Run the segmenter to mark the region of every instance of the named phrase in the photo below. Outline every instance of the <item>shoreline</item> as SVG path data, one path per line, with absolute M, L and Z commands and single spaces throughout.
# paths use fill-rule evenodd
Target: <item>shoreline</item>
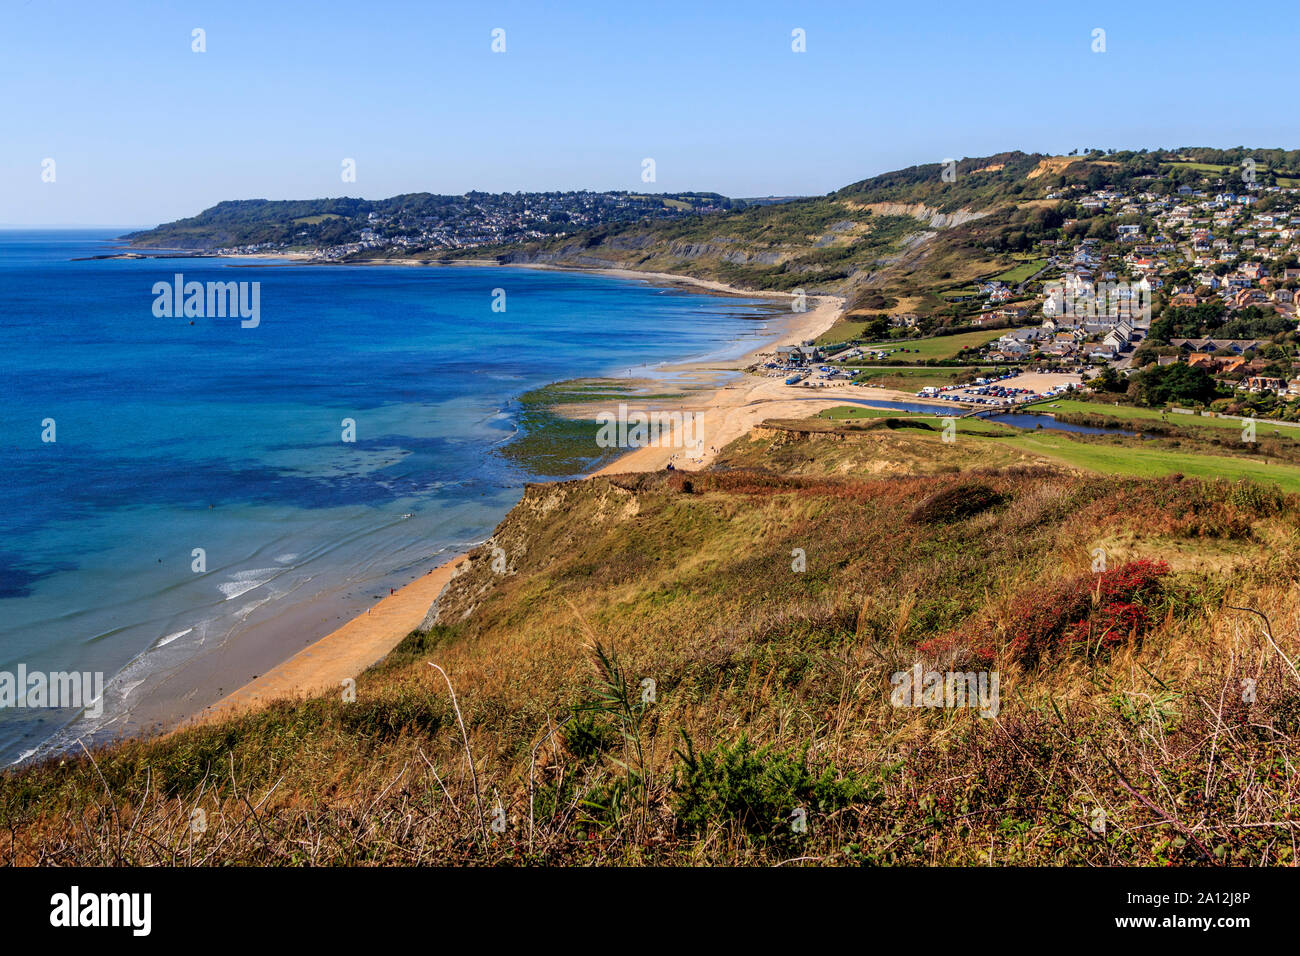
M 694 413 L 694 435 L 701 440 L 695 456 L 675 444 L 674 432 L 665 433 L 658 444 L 628 449 L 615 460 L 577 479 L 660 470 L 671 464 L 677 470 L 708 468 L 720 449 L 768 418 L 803 417 L 865 397 L 863 389 L 846 383 L 829 385 L 806 397 L 792 394 L 783 377 L 765 377 L 746 370 L 773 355 L 777 345 L 813 339 L 830 328 L 844 311 L 845 299 L 836 295 L 808 295 L 812 309 L 776 318 L 782 325 L 756 347 L 730 360 L 665 363 L 656 369 L 667 376 L 728 376 L 728 381 L 682 385 L 689 398 L 679 408 Z M 356 616 L 218 700 L 162 729 L 165 735 L 261 709 L 274 701 L 301 699 L 331 690 L 339 691 L 343 682 L 379 662 L 426 619 L 431 609 L 469 554 L 466 550 L 436 565 Z M 672 288 L 699 289 L 713 294 L 778 300 L 791 297 L 791 293 L 745 290 L 720 282 L 679 275 L 614 268 L 571 268 L 546 264 L 502 264 L 494 262 L 407 262 L 378 263 L 412 267 L 447 265 L 467 267 L 523 268 L 602 275 L 623 280 L 635 279 Z M 914 393 L 877 387 L 865 393 L 873 400 L 919 403 Z M 628 407 L 639 407 L 633 398 Z
M 254 268 L 271 268 L 279 266 L 389 266 L 437 268 L 442 267 L 526 269 L 600 275 L 624 279 L 638 279 L 672 287 L 690 286 L 719 294 L 751 298 L 788 298 L 792 293 L 763 290 L 747 290 L 724 282 L 671 273 L 643 271 L 621 267 L 592 267 L 556 265 L 551 263 L 501 262 L 495 259 L 440 259 L 432 257 L 403 257 L 346 261 L 323 260 L 308 253 L 297 252 L 228 254 L 178 251 L 139 251 L 128 247 L 120 252 L 83 257 L 82 260 L 199 259 L 223 259 L 288 260 L 281 262 L 258 263 Z M 808 299 L 840 298 L 822 294 L 809 294 Z
M 277 699 L 298 699 L 338 687 L 343 678 L 352 677 L 381 660 L 419 625 L 468 553 L 458 555 L 397 590 L 370 609 L 176 727 L 173 731 L 258 709 Z M 747 375 L 743 370 L 783 339 L 813 337 L 831 326 L 843 309 L 842 298 L 821 295 L 815 307 L 790 324 L 778 335 L 734 361 L 741 376 L 739 383 L 688 388 L 695 400 L 688 403 L 697 414 L 695 429 L 704 444 L 698 457 L 679 464 L 676 460 L 685 453 L 673 444 L 672 432 L 659 444 L 629 449 L 612 462 L 578 479 L 661 470 L 673 461 L 675 468 L 704 468 L 713 461 L 717 451 L 767 418 L 804 416 L 863 397 L 861 388 L 845 384 L 819 389 L 816 398 L 789 397 L 783 379 Z M 918 402 L 913 394 L 887 389 L 873 389 L 872 399 Z M 717 364 L 687 362 L 663 367 L 668 372 L 688 373 L 703 368 L 728 371 Z
M 839 382 L 802 397 L 784 384 L 784 375 L 769 377 L 747 371 L 775 355 L 776 346 L 812 340 L 831 328 L 843 312 L 847 301 L 839 295 L 807 295 L 809 310 L 765 317 L 774 325 L 752 349 L 731 358 L 666 362 L 656 366 L 656 377 L 676 378 L 686 397 L 677 407 L 693 414 L 694 437 L 700 440 L 693 454 L 674 444 L 678 439 L 672 431 L 663 434 L 658 444 L 627 449 L 614 460 L 578 479 L 673 468 L 691 470 L 709 467 L 720 449 L 769 417 L 802 417 L 865 397 L 862 388 Z M 469 553 L 465 551 L 444 559 L 355 616 L 200 709 L 184 713 L 167 722 L 143 726 L 128 712 L 128 736 L 174 733 L 265 708 L 274 701 L 301 699 L 341 688 L 342 683 L 380 661 L 422 623 Z M 526 269 L 598 275 L 685 291 L 776 302 L 793 298 L 793 293 L 743 289 L 719 281 L 674 274 L 618 268 L 567 267 L 545 263 L 500 263 L 494 260 L 388 260 L 360 263 L 308 262 L 306 255 L 264 254 L 244 256 L 208 255 L 201 258 L 263 258 L 282 261 L 241 267 L 270 268 L 293 265 L 396 265 L 406 267 L 455 266 L 466 268 Z M 914 393 L 876 387 L 864 393 L 874 400 L 918 402 Z M 142 256 L 146 258 L 200 258 L 196 256 Z M 643 408 L 658 410 L 653 399 Z M 568 409 L 581 417 L 581 406 Z M 113 258 L 143 258 L 132 254 Z M 640 407 L 633 398 L 628 407 Z
M 345 624 L 300 650 L 268 671 L 198 712 L 180 721 L 169 733 L 217 721 L 262 708 L 276 700 L 310 697 L 330 689 L 340 689 L 347 679 L 352 679 L 385 656 L 425 619 L 433 604 L 467 557 L 459 554 L 400 588 Z
M 437 565 L 347 622 L 196 713 L 190 714 L 165 730 L 167 734 L 256 710 L 278 699 L 299 699 L 340 687 L 341 682 L 381 660 L 424 620 L 431 608 L 469 552 L 465 552 Z M 804 313 L 790 313 L 764 342 L 737 358 L 721 362 L 683 362 L 662 365 L 659 371 L 687 375 L 704 371 L 739 374 L 741 380 L 734 384 L 686 386 L 698 411 L 699 430 L 704 436 L 705 448 L 719 448 L 750 427 L 750 420 L 810 406 L 830 407 L 840 403 L 833 399 L 755 400 L 752 393 L 776 385 L 784 388 L 782 381 L 746 375 L 745 370 L 784 342 L 813 338 L 830 328 L 843 310 L 844 300 L 836 296 L 809 296 L 814 306 Z M 790 293 L 754 293 L 721 283 L 662 273 L 639 273 L 632 270 L 567 269 L 540 264 L 531 266 L 505 265 L 500 268 L 522 268 L 602 274 L 615 278 L 700 287 L 719 294 L 753 298 L 790 298 Z M 608 465 L 582 476 L 581 480 L 612 474 L 659 470 L 674 456 L 670 434 L 666 444 L 629 449 Z M 716 452 L 705 451 L 709 462 Z M 750 388 L 739 388 L 749 379 Z
M 270 702 L 336 690 L 342 677 L 353 677 L 380 660 L 423 621 L 460 561 L 477 545 L 463 541 L 433 550 L 384 576 L 368 603 L 363 593 L 373 585 L 348 579 L 243 624 L 210 647 L 205 641 L 185 658 L 170 658 L 147 672 L 148 685 L 136 694 L 140 679 L 119 685 L 119 677 L 155 648 L 152 644 L 106 681 L 105 690 L 115 688 L 114 705 L 101 719 L 78 715 L 40 738 L 18 761 L 41 760 L 76 747 L 79 739 L 96 746 L 125 740 L 165 737 L 180 730 L 267 706 Z M 745 299 L 734 308 L 752 320 L 705 353 L 654 363 L 653 378 L 674 381 L 673 391 L 688 393 L 691 402 L 709 404 L 723 383 L 743 377 L 745 368 L 780 344 L 814 336 L 833 324 L 842 306 L 840 298 L 809 296 L 810 312 L 798 313 L 779 303 L 791 293 L 752 291 L 694 277 L 616 269 L 567 268 L 546 264 L 504 264 L 480 261 L 453 265 L 593 274 L 659 288 Z M 597 469 L 578 477 L 659 467 L 636 456 L 643 449 L 623 448 L 609 469 Z M 498 522 L 520 499 L 502 496 Z M 607 367 L 596 369 L 598 377 L 617 381 L 622 372 Z M 245 268 L 293 265 L 278 254 L 279 263 L 237 263 Z M 709 307 L 700 301 L 685 306 L 696 316 L 709 314 Z M 237 653 L 228 652 L 229 640 L 242 640 Z M 352 607 L 335 608 L 334 601 L 347 597 Z M 158 258 L 133 254 L 100 258 Z

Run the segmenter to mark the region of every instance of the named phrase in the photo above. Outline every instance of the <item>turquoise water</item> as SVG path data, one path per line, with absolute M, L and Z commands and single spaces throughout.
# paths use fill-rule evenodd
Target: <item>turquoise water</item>
M 110 232 L 0 232 L 0 449 L 0 669 L 103 671 L 111 679 L 101 720 L 78 720 L 69 733 L 100 739 L 129 725 L 124 715 L 199 655 L 216 661 L 235 636 L 311 601 L 331 603 L 295 645 L 320 636 L 449 553 L 484 539 L 535 476 L 494 451 L 515 433 L 514 400 L 526 389 L 575 376 L 648 373 L 657 363 L 742 352 L 761 342 L 758 302 L 662 290 L 640 281 L 524 269 L 284 266 L 210 259 L 73 261 L 109 251 Z M 259 282 L 260 322 L 245 329 L 238 318 L 157 318 L 153 285 L 180 272 L 186 280 Z M 26 754 L 78 715 L 68 710 L 0 710 L 0 759 Z M 495 289 L 505 290 L 505 312 L 492 309 Z M 355 441 L 343 441 L 344 419 L 355 421 Z M 194 548 L 204 551 L 205 569 L 195 572 Z

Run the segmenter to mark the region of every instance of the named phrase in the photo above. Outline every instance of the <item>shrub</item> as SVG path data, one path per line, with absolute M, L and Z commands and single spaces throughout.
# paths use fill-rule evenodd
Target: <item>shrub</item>
M 434 650 L 447 645 L 456 637 L 457 629 L 453 626 L 435 625 L 426 631 L 415 630 L 410 633 L 395 647 L 388 654 L 378 666 L 382 669 L 410 663 L 430 657 Z
M 390 692 L 364 695 L 353 702 L 339 705 L 339 718 L 342 728 L 348 733 L 378 741 L 394 739 L 406 732 L 412 731 L 425 736 L 433 736 L 447 721 L 449 714 L 449 704 L 426 693 L 400 689 L 395 693 Z
M 922 501 L 910 514 L 910 520 L 917 523 L 929 524 L 953 522 L 974 516 L 1002 503 L 1006 498 L 984 483 L 963 483 L 936 493 Z
M 560 733 L 565 750 L 576 759 L 583 762 L 588 761 L 611 747 L 617 740 L 617 733 L 600 720 L 597 715 L 589 711 L 574 709 L 572 717 Z
M 755 747 L 744 735 L 734 744 L 721 743 L 712 750 L 696 753 L 689 738 L 684 735 L 685 749 L 675 751 L 680 764 L 672 782 L 675 795 L 674 811 L 679 825 L 691 832 L 701 831 L 710 823 L 733 823 L 749 834 L 775 840 L 793 836 L 791 821 L 794 810 L 802 806 L 810 820 L 857 803 L 869 802 L 875 791 L 855 776 L 840 776 L 829 764 L 817 772 L 808 767 L 807 749 L 799 753 Z
M 1285 496 L 1278 488 L 1243 479 L 1232 483 L 1226 494 L 1227 501 L 1234 507 L 1240 510 L 1247 511 L 1258 517 L 1268 516 L 1280 512 L 1285 504 Z
M 1140 559 L 1100 573 L 1076 576 L 1046 587 L 1034 587 L 1020 594 L 1013 603 L 1006 621 L 1008 658 L 1030 666 L 1054 650 L 1080 646 L 1110 647 L 1142 633 L 1151 624 L 1148 603 L 1161 592 L 1161 579 L 1170 572 L 1166 562 Z M 987 664 L 995 658 L 993 622 L 986 622 L 965 633 L 948 635 L 922 643 L 919 649 L 931 655 L 963 654 Z
M 1160 588 L 1160 579 L 1170 571 L 1166 562 L 1141 559 L 1096 575 L 1095 585 L 1084 593 L 1091 599 L 1085 607 L 1085 616 L 1066 629 L 1062 642 L 1068 645 L 1083 643 L 1090 645 L 1113 646 L 1145 630 L 1149 622 L 1148 609 L 1139 601 L 1155 596 Z M 1076 592 L 1089 588 L 1092 583 L 1089 577 L 1081 577 L 1072 582 Z

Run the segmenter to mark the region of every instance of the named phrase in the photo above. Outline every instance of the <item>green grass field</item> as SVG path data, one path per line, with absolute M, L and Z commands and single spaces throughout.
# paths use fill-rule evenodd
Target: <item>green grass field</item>
M 1189 168 L 1201 173 L 1221 175 L 1234 171 L 1237 167 L 1224 164 L 1211 164 L 1186 161 L 1163 162 L 1161 167 L 1172 168 Z M 1290 189 L 1300 182 L 1298 179 L 1277 175 L 1276 179 L 1277 185 Z M 1267 164 L 1260 163 L 1256 173 L 1263 173 L 1272 170 Z
M 833 421 L 884 418 L 893 418 L 901 420 L 907 420 L 916 419 L 928 421 L 935 421 L 936 415 L 908 413 L 895 410 L 853 405 L 848 405 L 826 409 L 818 413 L 816 417 Z
M 998 338 L 1005 330 L 981 330 L 953 335 L 907 340 L 884 341 L 867 344 L 863 348 L 887 350 L 896 350 L 906 348 L 907 352 L 896 351 L 887 358 L 916 362 L 931 359 L 952 359 L 961 349 L 979 346 Z
M 1074 400 L 1052 400 L 1035 404 L 1034 409 L 1055 413 L 1088 414 L 1116 419 L 1121 421 L 1140 422 L 1144 420 L 1161 421 L 1177 426 L 1213 427 L 1241 432 L 1242 426 L 1241 419 L 1234 417 L 1210 417 L 1172 413 L 1165 414 L 1159 409 L 1112 405 Z M 1281 436 L 1300 440 L 1300 424 L 1292 426 L 1257 425 L 1257 434 L 1271 437 L 1275 431 Z
M 1225 478 L 1231 480 L 1247 478 L 1276 485 L 1288 492 L 1300 492 L 1300 467 L 1249 457 L 1236 457 L 1179 452 L 1135 445 L 1114 445 L 1077 441 L 1062 433 L 1043 429 L 998 440 L 1024 451 L 1055 459 L 1073 467 L 1104 474 L 1156 477 L 1176 473 L 1207 479 Z
M 847 421 L 891 418 L 904 422 L 917 421 L 919 429 L 936 430 L 947 415 L 915 414 L 886 409 L 880 409 L 861 406 L 837 406 L 818 413 L 816 417 L 832 421 Z M 956 420 L 957 435 L 1006 438 L 1021 434 L 1023 430 L 974 417 Z M 953 409 L 950 415 L 960 414 L 961 409 Z
M 1187 161 L 1172 161 L 1161 163 L 1161 166 L 1172 168 L 1187 168 L 1198 172 L 1207 173 L 1222 174 L 1233 169 L 1235 167 L 1224 164 L 1212 164 Z
M 854 321 L 840 316 L 829 329 L 815 340 L 818 345 L 823 347 L 841 345 L 862 336 L 865 325 L 865 321 Z
M 1170 450 L 1150 444 L 1111 444 L 1077 439 L 1068 433 L 1045 429 L 1026 430 L 973 418 L 956 420 L 956 439 L 996 440 L 998 444 L 1058 461 L 1068 466 L 1098 473 L 1143 477 L 1158 477 L 1177 473 L 1205 479 L 1225 478 L 1231 480 L 1246 478 L 1276 485 L 1288 492 L 1300 492 L 1300 466 L 1251 456 L 1219 455 Z M 938 427 L 935 417 L 857 406 L 842 406 L 824 410 L 816 417 L 834 421 L 866 420 L 887 418 L 924 423 L 931 429 Z
M 1012 284 L 1018 284 L 1026 280 L 1041 269 L 1046 263 L 1047 259 L 1035 259 L 1021 264 L 994 277 L 996 281 L 1000 281 Z
M 901 415 L 895 411 L 887 409 L 880 409 L 862 406 L 840 406 L 820 411 L 816 417 L 834 421 L 894 417 L 899 418 L 920 416 L 913 416 Z

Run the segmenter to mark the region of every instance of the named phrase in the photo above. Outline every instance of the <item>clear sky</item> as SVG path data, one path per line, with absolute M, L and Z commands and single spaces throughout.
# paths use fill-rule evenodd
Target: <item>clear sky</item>
M 1284 4 L 971 2 L 872 3 L 544 0 L 514 3 L 358 0 L 171 2 L 160 0 L 0 0 L 0 225 L 149 225 L 189 215 L 228 198 L 384 197 L 410 191 L 597 189 L 711 190 L 734 196 L 817 194 L 892 168 L 1014 149 L 1059 153 L 1077 147 L 1300 146 L 1300 111 L 1294 73 L 1300 17 Z M 641 162 L 655 159 L 656 183 L 641 183 Z M 505 29 L 506 53 L 492 53 L 492 29 Z M 356 160 L 356 183 L 340 179 L 345 157 Z M 206 32 L 206 53 L 191 51 L 195 27 Z M 795 28 L 806 31 L 806 53 L 791 51 Z M 1105 53 L 1093 53 L 1095 28 L 1105 29 Z M 45 159 L 54 159 L 54 183 L 41 181 Z

